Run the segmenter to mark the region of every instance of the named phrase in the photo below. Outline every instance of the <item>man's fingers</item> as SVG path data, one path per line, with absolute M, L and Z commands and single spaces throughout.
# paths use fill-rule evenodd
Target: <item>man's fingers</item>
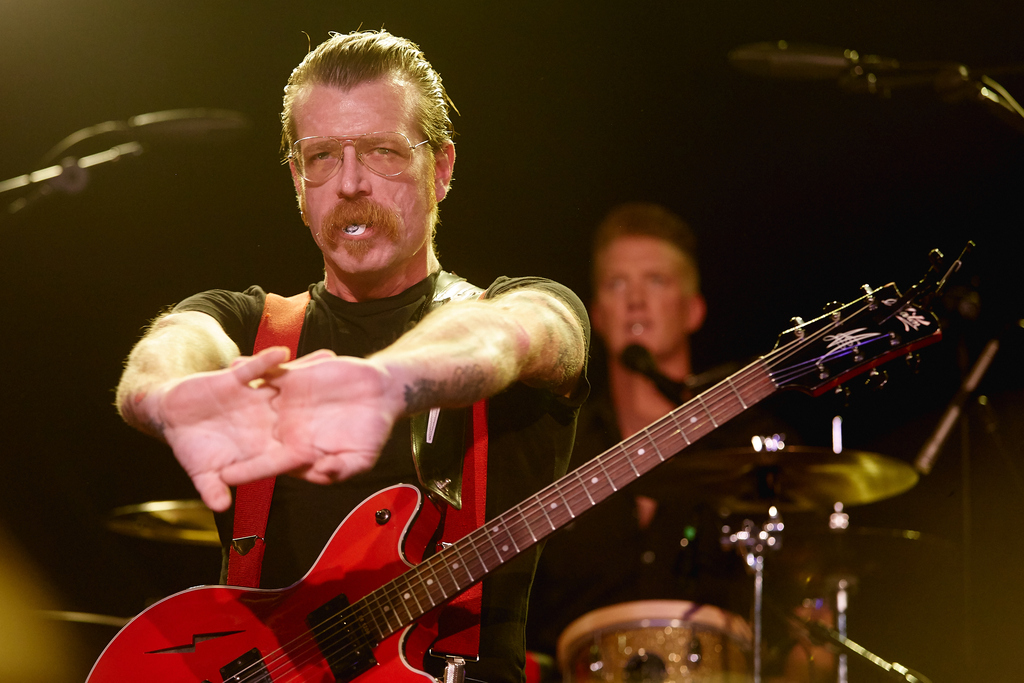
M 291 351 L 286 347 L 277 346 L 266 349 L 249 358 L 236 361 L 232 363 L 231 369 L 236 378 L 244 384 L 248 384 L 254 380 L 262 378 L 266 375 L 271 374 L 271 370 L 287 362 Z
M 223 512 L 230 508 L 232 501 L 231 491 L 228 487 L 216 473 L 204 473 L 193 476 L 194 486 L 206 505 L 215 512 Z
M 285 364 L 285 369 L 292 369 L 302 367 L 333 358 L 337 357 L 337 354 L 328 349 L 321 349 L 296 359 Z
M 272 452 L 262 454 L 246 460 L 229 464 L 221 469 L 220 476 L 225 483 L 235 486 L 282 474 L 295 468 L 298 464 L 282 450 L 278 449 Z

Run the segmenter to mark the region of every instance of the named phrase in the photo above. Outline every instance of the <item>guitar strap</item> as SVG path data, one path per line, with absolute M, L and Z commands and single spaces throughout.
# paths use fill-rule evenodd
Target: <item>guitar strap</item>
M 487 433 L 487 401 L 481 400 L 472 406 L 470 423 L 465 425 L 465 410 L 440 412 L 436 409 L 413 418 L 411 426 L 413 454 L 419 478 L 434 499 L 444 501 L 441 544 L 454 543 L 484 524 L 486 511 Z M 228 553 L 228 586 L 259 587 L 265 544 L 265 536 L 275 479 L 271 477 L 236 487 L 232 541 Z M 471 659 L 478 659 L 483 586 L 478 582 L 444 606 L 438 618 L 439 637 L 431 652 L 459 655 Z M 252 354 L 272 346 L 288 346 L 296 359 L 306 308 L 310 299 L 308 291 L 288 298 L 268 293 Z M 438 276 L 430 310 L 450 301 L 480 296 L 482 290 L 443 270 Z M 464 434 L 469 436 L 462 462 L 448 462 L 448 477 L 425 477 L 432 458 L 424 458 L 428 452 L 442 460 L 444 451 L 459 453 L 463 448 L 431 448 L 437 430 L 460 445 Z
M 480 400 L 473 405 L 469 444 L 466 449 L 461 488 L 461 510 L 449 505 L 444 508 L 444 530 L 442 536 L 442 545 L 452 544 L 485 524 L 488 439 L 487 424 L 487 400 Z M 438 631 L 440 636 L 431 647 L 431 652 L 439 656 L 456 655 L 469 659 L 479 659 L 479 649 L 482 606 L 482 582 L 477 582 L 444 606 L 438 618 Z
M 228 568 L 227 585 L 258 588 L 265 547 L 265 534 L 275 482 L 274 476 L 236 487 L 232 542 L 228 550 Z M 253 351 L 254 355 L 264 349 L 274 346 L 286 346 L 290 348 L 292 360 L 297 357 L 299 340 L 304 320 L 304 314 L 311 295 L 307 292 L 287 298 L 268 292 Z

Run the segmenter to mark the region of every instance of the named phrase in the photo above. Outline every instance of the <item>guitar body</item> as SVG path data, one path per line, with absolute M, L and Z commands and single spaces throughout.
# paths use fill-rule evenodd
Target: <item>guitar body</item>
M 88 683 L 123 683 L 130 680 L 151 683 L 220 683 L 226 680 L 255 683 L 286 681 L 328 682 L 336 680 L 306 624 L 307 615 L 343 593 L 352 603 L 413 567 L 406 552 L 418 563 L 436 528 L 436 511 L 432 505 L 424 505 L 421 493 L 414 486 L 398 485 L 381 491 L 366 499 L 341 523 L 314 566 L 301 581 L 286 589 L 273 590 L 212 586 L 189 589 L 156 603 L 127 624 L 106 647 L 87 678 Z M 357 678 L 362 683 L 434 680 L 420 670 L 423 656 L 436 634 L 415 624 L 383 639 L 372 651 L 378 664 Z M 256 648 L 265 669 L 250 666 L 234 677 L 222 675 L 221 669 Z M 407 661 L 404 650 L 421 654 Z

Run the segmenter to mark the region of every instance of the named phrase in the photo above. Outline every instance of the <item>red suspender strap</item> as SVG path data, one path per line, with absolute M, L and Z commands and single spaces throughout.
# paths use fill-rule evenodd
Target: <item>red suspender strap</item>
M 265 547 L 265 534 L 275 479 L 272 477 L 236 487 L 232 541 L 229 551 L 227 585 L 259 588 L 260 576 Z M 307 292 L 287 298 L 272 294 L 267 295 L 253 351 L 254 355 L 264 349 L 276 346 L 290 347 L 292 360 L 297 356 L 298 344 L 304 320 L 304 314 L 311 295 Z
M 442 541 L 446 543 L 454 543 L 485 524 L 488 438 L 487 423 L 487 400 L 480 400 L 473 405 L 469 439 L 463 469 L 461 500 L 463 505 L 460 510 L 449 507 L 446 513 Z M 480 625 L 482 606 L 482 584 L 478 582 L 455 598 L 443 608 L 438 621 L 440 637 L 431 649 L 435 652 L 458 655 L 474 660 L 479 657 Z

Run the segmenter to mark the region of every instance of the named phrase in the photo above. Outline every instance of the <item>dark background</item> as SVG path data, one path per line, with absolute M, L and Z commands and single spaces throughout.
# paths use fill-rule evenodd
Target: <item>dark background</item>
M 953 432 L 932 475 L 900 497 L 850 510 L 852 522 L 866 528 L 917 529 L 942 539 L 933 543 L 871 543 L 861 552 L 881 568 L 865 573 L 851 607 L 849 635 L 885 658 L 900 660 L 939 681 L 1007 679 L 1022 637 L 1020 579 L 1022 394 L 1019 207 L 1024 181 L 1024 135 L 976 102 L 945 103 L 930 86 L 894 91 L 890 99 L 846 92 L 833 83 L 761 79 L 732 69 L 725 55 L 741 44 L 777 39 L 855 49 L 898 59 L 956 61 L 979 71 L 1024 64 L 1024 5 L 941 0 L 516 3 L 311 2 L 40 0 L 0 5 L 0 181 L 39 168 L 45 151 L 80 127 L 154 111 L 200 106 L 237 110 L 253 123 L 246 135 L 216 142 L 151 143 L 143 156 L 94 169 L 84 192 L 52 195 L 0 222 L 0 290 L 2 298 L 2 523 L 53 590 L 53 607 L 126 616 L 176 589 L 217 580 L 216 549 L 168 545 L 112 534 L 102 522 L 115 506 L 195 495 L 166 448 L 122 425 L 111 404 L 123 360 L 153 314 L 194 292 L 213 287 L 239 289 L 255 283 L 286 295 L 320 277 L 320 259 L 295 209 L 293 189 L 278 152 L 280 97 L 289 72 L 328 31 L 383 27 L 417 41 L 440 73 L 459 110 L 455 183 L 443 209 L 438 241 L 443 265 L 481 284 L 499 275 L 539 274 L 560 280 L 588 298 L 588 237 L 604 212 L 617 202 L 638 199 L 662 202 L 688 219 L 699 233 L 708 321 L 694 341 L 698 370 L 766 352 L 792 316 L 814 317 L 827 301 L 853 299 L 861 283 L 910 285 L 923 274 L 931 247 L 954 257 L 970 238 L 979 245 L 956 282 L 960 293 L 937 308 L 947 328 L 943 343 L 926 350 L 920 374 L 897 371 L 882 394 L 855 392 L 848 409 L 829 398 L 788 397 L 775 403 L 813 445 L 828 446 L 828 420 L 841 409 L 846 420 L 846 445 L 911 462 L 986 341 L 1000 335 L 1002 348 L 967 411 L 968 420 Z M 1024 98 L 1024 75 L 997 76 L 1011 93 Z M 806 517 L 792 524 L 813 529 L 821 520 Z M 0 195 L 4 208 L 20 194 Z M 75 148 L 81 156 L 106 146 Z M 857 680 L 875 680 L 863 666 Z

